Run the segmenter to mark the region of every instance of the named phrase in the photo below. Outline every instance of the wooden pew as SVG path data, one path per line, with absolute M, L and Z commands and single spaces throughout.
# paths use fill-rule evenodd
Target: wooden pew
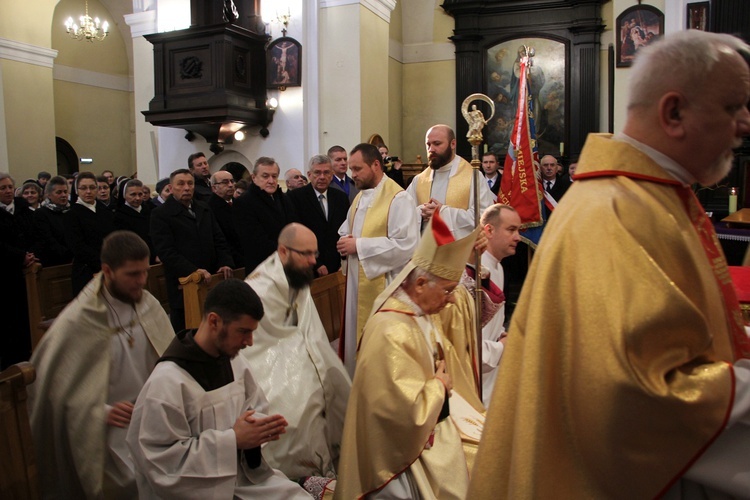
M 311 286 L 311 292 L 315 305 L 327 334 L 330 342 L 339 337 L 341 327 L 341 321 L 344 304 L 346 278 L 340 272 L 315 279 Z M 207 292 L 224 279 L 222 274 L 213 274 L 209 282 L 204 281 L 201 274 L 196 272 L 179 280 L 182 286 L 185 311 L 186 328 L 198 328 L 203 314 L 203 306 Z M 244 279 L 244 269 L 234 270 L 234 278 Z
M 166 286 L 166 282 L 163 265 L 161 263 L 150 266 L 147 283 L 145 287 L 161 304 L 167 314 L 169 314 L 170 309 Z
M 72 293 L 71 274 L 72 264 L 58 266 L 44 267 L 37 263 L 24 270 L 26 285 L 27 300 L 29 312 L 29 323 L 31 335 L 32 349 L 36 347 L 42 336 L 49 327 L 54 319 L 74 297 Z M 162 263 L 150 266 L 148 280 L 145 288 L 157 298 L 168 314 L 169 308 Z
M 224 280 L 223 274 L 216 274 L 212 275 L 209 281 L 203 280 L 203 275 L 196 271 L 188 276 L 179 278 L 179 282 L 183 291 L 183 297 L 185 312 L 185 328 L 190 329 L 197 328 L 200 324 L 203 313 L 203 306 L 207 293 L 220 282 Z M 245 272 L 244 267 L 233 271 L 235 278 L 244 280 L 245 276 Z
M 73 298 L 71 279 L 72 264 L 44 267 L 37 263 L 24 269 L 29 316 L 29 322 L 31 337 L 32 349 L 34 349 L 51 322 Z
M 330 342 L 338 338 L 341 330 L 341 321 L 343 317 L 346 278 L 340 271 L 335 273 L 320 277 L 314 280 L 311 286 L 311 293 L 317 310 Z
M 21 362 L 8 368 L 0 374 L 0 451 L 0 498 L 22 500 L 39 498 L 38 477 L 28 412 L 26 386 L 32 383 L 36 376 L 34 367 L 28 362 Z

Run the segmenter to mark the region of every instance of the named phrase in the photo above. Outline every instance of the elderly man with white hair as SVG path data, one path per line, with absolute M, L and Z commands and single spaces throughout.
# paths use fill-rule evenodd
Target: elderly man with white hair
M 750 72 L 747 61 L 750 47 L 733 36 L 692 30 L 675 33 L 640 50 L 631 71 L 627 118 L 622 133 L 614 136 L 590 134 L 580 156 L 574 184 L 548 224 L 513 315 L 507 344 L 472 477 L 468 498 L 747 498 L 750 487 L 750 345 L 724 257 L 711 223 L 692 191 L 691 184 L 713 185 L 725 177 L 733 163 L 733 150 L 750 131 Z

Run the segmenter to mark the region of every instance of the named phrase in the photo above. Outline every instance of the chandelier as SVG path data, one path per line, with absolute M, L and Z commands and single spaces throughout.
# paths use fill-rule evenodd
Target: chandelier
M 101 41 L 108 35 L 109 25 L 107 21 L 101 22 L 99 18 L 92 19 L 88 13 L 88 7 L 87 0 L 85 0 L 85 14 L 79 18 L 80 22 L 80 26 L 74 23 L 73 18 L 69 17 L 65 23 L 67 32 L 73 39 L 80 40 L 85 40 L 91 42 L 95 40 Z

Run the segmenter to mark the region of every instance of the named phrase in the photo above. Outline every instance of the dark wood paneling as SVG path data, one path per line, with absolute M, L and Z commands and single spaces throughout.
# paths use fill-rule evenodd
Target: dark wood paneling
M 566 156 L 577 157 L 588 133 L 599 131 L 599 65 L 600 35 L 604 28 L 601 17 L 601 0 L 577 0 L 555 1 L 546 0 L 520 1 L 486 0 L 446 0 L 443 5 L 444 9 L 455 18 L 454 36 L 450 38 L 456 45 L 456 94 L 457 137 L 465 137 L 468 127 L 460 112 L 460 106 L 467 96 L 475 92 L 487 92 L 484 70 L 487 49 L 503 41 L 520 37 L 542 37 L 555 39 L 566 43 L 566 130 L 565 134 Z M 469 158 L 471 148 L 466 141 L 458 141 L 458 153 Z

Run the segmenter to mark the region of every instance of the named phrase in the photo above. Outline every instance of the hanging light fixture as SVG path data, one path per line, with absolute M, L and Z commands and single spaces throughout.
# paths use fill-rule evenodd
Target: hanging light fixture
M 79 18 L 80 22 L 80 26 L 74 22 L 72 17 L 69 17 L 65 23 L 67 32 L 73 39 L 80 40 L 85 40 L 91 42 L 95 40 L 101 41 L 108 35 L 109 25 L 106 19 L 102 24 L 99 18 L 92 19 L 88 13 L 88 5 L 87 0 L 85 0 L 85 14 Z

